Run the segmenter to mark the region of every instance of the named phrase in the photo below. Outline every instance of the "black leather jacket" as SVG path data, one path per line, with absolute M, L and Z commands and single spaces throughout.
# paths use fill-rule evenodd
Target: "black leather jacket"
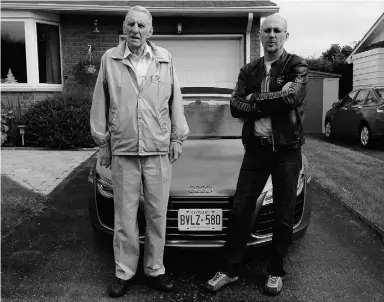
M 256 118 L 270 116 L 272 125 L 272 136 L 273 150 L 277 151 L 287 149 L 298 147 L 304 143 L 303 130 L 303 123 L 305 107 L 305 96 L 307 91 L 308 73 L 308 67 L 306 61 L 297 55 L 287 53 L 285 49 L 279 59 L 272 64 L 270 72 L 269 92 L 261 92 L 261 84 L 266 75 L 264 63 L 264 57 L 255 60 L 247 64 L 241 68 L 237 83 L 231 97 L 230 103 L 231 113 L 233 117 L 240 118 L 245 118 L 242 133 L 242 140 L 245 148 L 255 140 L 254 133 L 254 122 Z M 282 91 L 282 88 L 288 81 L 293 83 L 289 89 Z M 246 100 L 246 97 L 252 93 L 250 100 Z

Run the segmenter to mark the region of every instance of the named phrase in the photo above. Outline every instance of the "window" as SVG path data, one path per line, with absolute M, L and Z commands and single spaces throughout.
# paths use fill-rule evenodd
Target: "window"
M 360 91 L 356 98 L 354 102 L 354 105 L 363 105 L 365 102 L 367 98 L 369 91 L 367 90 L 360 90 Z
M 376 103 L 378 103 L 372 92 L 369 92 L 367 99 L 366 105 L 378 104 Z
M 60 44 L 60 29 L 57 17 L 44 14 L 38 14 L 30 12 L 12 12 L 8 11 L 2 13 L 1 28 L 1 89 L 4 91 L 62 91 L 61 45 Z
M 25 26 L 23 21 L 9 21 L 3 22 L 2 20 L 1 25 L 1 83 L 27 83 L 27 74 L 26 51 Z
M 342 107 L 346 107 L 352 104 L 354 98 L 357 92 L 358 91 L 354 91 L 350 93 L 343 99 L 342 103 Z

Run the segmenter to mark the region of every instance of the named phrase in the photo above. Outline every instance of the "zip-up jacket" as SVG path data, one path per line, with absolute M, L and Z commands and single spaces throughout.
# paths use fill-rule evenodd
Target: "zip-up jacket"
M 153 58 L 142 84 L 139 86 L 134 70 L 129 59 L 124 54 L 126 45 L 124 40 L 117 47 L 107 50 L 101 60 L 100 69 L 94 91 L 90 117 L 91 133 L 96 144 L 101 147 L 109 145 L 113 155 L 159 155 L 168 154 L 171 140 L 182 144 L 189 134 L 189 130 L 184 113 L 183 102 L 179 83 L 175 73 L 171 56 L 168 51 L 149 42 L 153 52 Z
M 296 55 L 287 53 L 285 49 L 277 61 L 273 62 L 271 66 L 269 82 L 269 92 L 261 92 L 261 85 L 263 80 L 266 76 L 264 61 L 264 57 L 255 60 L 247 64 L 241 68 L 236 86 L 232 94 L 230 102 L 231 113 L 234 118 L 245 118 L 242 133 L 242 141 L 245 148 L 255 140 L 254 133 L 254 123 L 257 118 L 269 116 L 271 120 L 272 128 L 272 136 L 273 150 L 277 151 L 287 149 L 298 147 L 304 143 L 303 130 L 303 123 L 305 107 L 305 96 L 307 91 L 308 73 L 308 65 L 304 59 Z M 288 82 L 292 82 L 290 88 L 283 91 L 282 88 Z M 250 99 L 246 101 L 246 97 L 250 94 L 252 94 Z

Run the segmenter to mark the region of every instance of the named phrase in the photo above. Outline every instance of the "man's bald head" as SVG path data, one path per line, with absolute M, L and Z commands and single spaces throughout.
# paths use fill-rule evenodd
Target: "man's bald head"
M 261 25 L 261 29 L 262 29 L 264 28 L 262 27 L 271 22 L 276 22 L 280 23 L 285 32 L 286 30 L 287 32 L 287 22 L 285 18 L 280 15 L 276 14 L 274 14 L 269 16 L 265 19 L 264 19 Z
M 270 16 L 269 16 L 262 22 L 260 32 L 260 39 L 263 46 L 265 52 L 265 56 L 271 59 L 275 58 L 280 56 L 283 51 L 284 43 L 288 39 L 289 35 L 287 31 L 287 24 L 286 19 L 279 15 L 275 14 Z

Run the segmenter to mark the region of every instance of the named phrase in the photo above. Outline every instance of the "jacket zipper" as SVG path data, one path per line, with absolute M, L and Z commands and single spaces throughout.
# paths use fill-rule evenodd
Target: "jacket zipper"
M 270 77 L 270 73 L 272 68 L 272 65 L 269 71 L 266 76 L 266 80 L 264 84 L 265 85 L 264 87 L 264 91 L 269 92 Z M 272 132 L 271 139 L 272 137 L 272 143 L 273 151 L 275 151 L 274 139 L 273 128 L 272 121 L 271 117 L 270 117 Z

